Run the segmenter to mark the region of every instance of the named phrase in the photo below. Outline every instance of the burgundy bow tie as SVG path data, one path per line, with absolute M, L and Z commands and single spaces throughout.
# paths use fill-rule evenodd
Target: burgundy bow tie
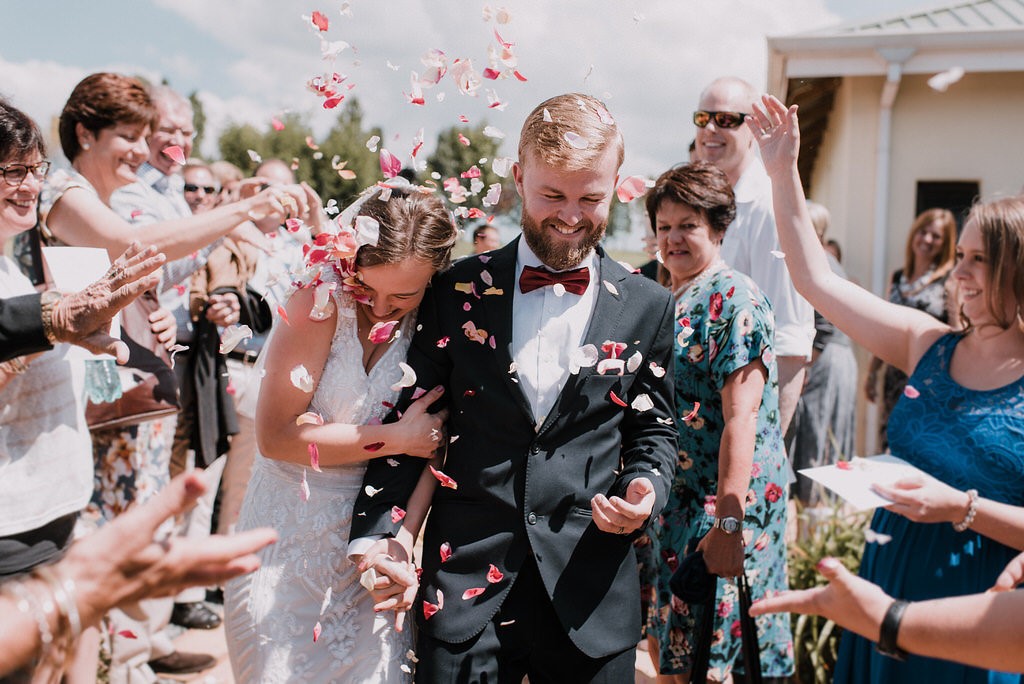
M 542 287 L 561 283 L 567 292 L 578 295 L 583 295 L 589 285 L 590 277 L 588 267 L 583 267 L 568 271 L 558 272 L 552 272 L 545 269 L 529 266 L 525 266 L 521 275 L 519 283 L 521 291 L 525 294 Z

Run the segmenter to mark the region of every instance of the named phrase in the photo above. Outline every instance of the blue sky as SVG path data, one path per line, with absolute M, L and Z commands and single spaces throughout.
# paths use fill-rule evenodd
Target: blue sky
M 481 0 L 316 0 L 97 0 L 37 0 L 5 3 L 0 33 L 0 91 L 46 126 L 79 78 L 95 70 L 113 70 L 166 79 L 183 93 L 199 90 L 215 133 L 230 120 L 268 126 L 271 117 L 290 110 L 308 116 L 318 131 L 325 131 L 333 118 L 304 86 L 306 79 L 327 68 L 320 58 L 319 38 L 302 16 L 320 9 L 332 22 L 327 39 L 349 43 L 332 68 L 348 74 L 370 123 L 383 124 L 387 143 L 402 150 L 423 127 L 428 150 L 439 130 L 456 123 L 461 113 L 475 123 L 484 119 L 507 133 L 504 153 L 513 155 L 516 132 L 525 113 L 546 96 L 579 89 L 602 97 L 625 130 L 628 150 L 625 172 L 653 175 L 682 158 L 693 129 L 688 120 L 700 89 L 715 76 L 735 73 L 763 86 L 765 66 L 764 36 L 785 34 L 918 9 L 922 0 L 718 0 L 717 4 L 692 0 L 510 0 L 485 3 Z M 495 27 L 514 48 L 528 82 L 484 81 L 510 104 L 505 111 L 487 110 L 483 87 L 478 98 L 468 98 L 449 85 L 443 103 L 430 91 L 424 108 L 409 105 L 401 93 L 409 91 L 409 70 L 425 71 L 419 57 L 432 47 L 443 50 L 451 57 L 470 57 L 478 71 L 487 65 L 487 44 L 493 44 Z M 484 22 L 482 14 L 486 5 L 510 9 L 509 23 Z

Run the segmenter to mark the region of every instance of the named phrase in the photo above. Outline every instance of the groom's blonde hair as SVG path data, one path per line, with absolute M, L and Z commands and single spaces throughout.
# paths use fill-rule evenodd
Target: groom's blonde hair
M 525 120 L 520 137 L 518 151 L 520 163 L 524 162 L 530 152 L 535 153 L 544 163 L 568 170 L 577 170 L 593 166 L 610 147 L 616 152 L 617 166 L 621 166 L 624 156 L 624 142 L 620 130 L 601 101 L 588 95 L 576 93 L 569 93 L 552 97 L 538 105 Z

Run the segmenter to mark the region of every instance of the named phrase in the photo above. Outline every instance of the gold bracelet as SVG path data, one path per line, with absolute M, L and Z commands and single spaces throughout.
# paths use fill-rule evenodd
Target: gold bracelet
M 53 314 L 56 306 L 62 298 L 63 294 L 56 290 L 46 290 L 41 297 L 41 315 L 43 331 L 46 338 L 49 344 L 54 345 L 58 342 L 53 326 Z

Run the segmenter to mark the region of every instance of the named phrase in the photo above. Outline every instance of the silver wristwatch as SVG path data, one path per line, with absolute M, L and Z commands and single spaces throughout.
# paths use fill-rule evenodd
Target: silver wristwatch
M 742 521 L 738 518 L 730 516 L 726 516 L 722 517 L 716 517 L 712 528 L 719 528 L 727 534 L 734 534 L 742 530 Z

